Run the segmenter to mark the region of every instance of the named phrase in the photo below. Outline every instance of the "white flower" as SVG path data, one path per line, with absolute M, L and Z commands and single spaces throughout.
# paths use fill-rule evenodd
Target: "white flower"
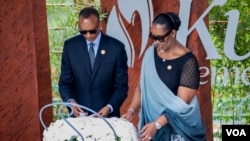
M 81 133 L 84 139 L 84 141 L 115 141 L 115 136 L 112 130 L 108 124 L 102 119 L 101 118 L 89 117 L 82 117 L 78 118 L 67 118 L 67 121 L 76 129 Z M 74 135 L 78 141 L 81 141 L 81 136 L 62 119 L 61 120 L 54 121 L 56 122 L 50 124 L 47 131 L 45 129 L 43 135 L 44 135 L 43 140 L 44 141 L 61 141 L 70 140 Z M 127 121 L 127 120 L 121 118 L 117 118 L 113 117 L 114 118 L 105 118 L 106 121 L 111 124 L 117 135 L 117 136 L 121 138 L 121 141 L 139 141 L 139 138 L 138 138 L 136 129 L 132 123 Z

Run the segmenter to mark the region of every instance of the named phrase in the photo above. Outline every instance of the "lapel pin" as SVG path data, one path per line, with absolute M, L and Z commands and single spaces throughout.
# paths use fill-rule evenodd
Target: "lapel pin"
M 104 55 L 106 53 L 105 50 L 101 50 L 101 54 Z
M 168 70 L 171 70 L 172 68 L 171 64 L 170 66 L 169 64 L 167 67 Z

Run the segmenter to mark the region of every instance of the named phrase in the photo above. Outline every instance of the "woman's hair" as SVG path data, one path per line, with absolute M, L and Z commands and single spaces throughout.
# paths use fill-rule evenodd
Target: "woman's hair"
M 178 31 L 179 28 L 181 24 L 181 22 L 179 17 L 176 13 L 172 12 L 168 12 L 164 13 L 161 13 L 156 16 L 153 21 L 153 24 L 157 24 L 166 25 L 166 28 L 169 29 L 173 29 L 177 31 Z

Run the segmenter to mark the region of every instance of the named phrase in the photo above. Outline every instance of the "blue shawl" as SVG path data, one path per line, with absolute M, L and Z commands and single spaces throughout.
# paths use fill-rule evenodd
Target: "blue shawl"
M 140 79 L 141 95 L 141 108 L 139 124 L 139 131 L 146 124 L 154 121 L 161 115 L 165 115 L 168 121 L 168 124 L 157 131 L 156 135 L 154 136 L 154 140 L 159 141 L 163 140 L 166 141 L 170 140 L 170 135 L 174 132 L 180 135 L 187 141 L 205 141 L 205 127 L 200 114 L 199 104 L 196 95 L 192 100 L 190 104 L 185 103 L 181 98 L 173 94 L 171 90 L 161 81 L 157 73 L 155 65 L 154 54 L 154 47 L 152 46 L 147 49 L 147 50 L 143 59 Z

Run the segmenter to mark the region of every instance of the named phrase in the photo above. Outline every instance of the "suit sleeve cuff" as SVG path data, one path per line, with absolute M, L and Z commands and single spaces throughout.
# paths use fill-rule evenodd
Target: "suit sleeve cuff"
M 110 112 L 108 113 L 112 113 L 113 112 L 113 108 L 110 104 L 106 105 L 110 108 Z

